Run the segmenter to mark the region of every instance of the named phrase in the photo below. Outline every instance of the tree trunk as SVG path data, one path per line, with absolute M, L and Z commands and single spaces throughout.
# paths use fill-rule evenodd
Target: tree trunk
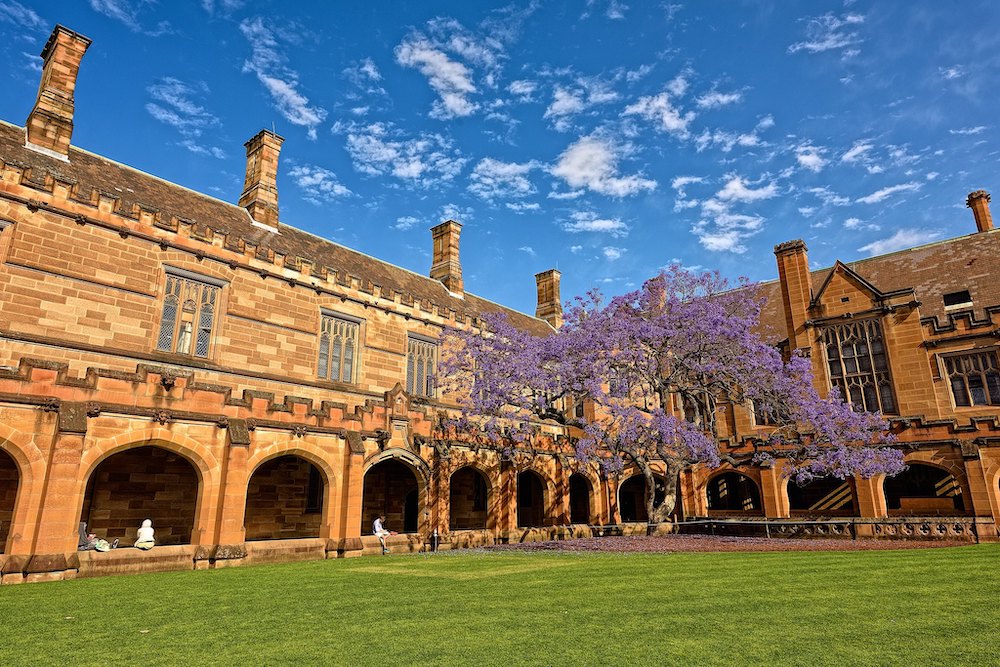
M 658 507 L 654 508 L 654 512 L 649 514 L 649 518 L 650 523 L 658 523 L 670 521 L 670 516 L 674 509 L 676 504 L 676 493 L 678 473 L 669 467 L 665 476 L 665 496 L 663 501 Z

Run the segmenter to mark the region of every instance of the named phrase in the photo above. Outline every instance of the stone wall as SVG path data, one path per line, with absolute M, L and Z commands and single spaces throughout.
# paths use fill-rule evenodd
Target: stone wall
M 322 517 L 322 502 L 325 485 L 318 470 L 305 460 L 294 456 L 283 456 L 263 464 L 254 472 L 247 490 L 246 516 L 244 520 L 247 540 L 262 540 L 319 537 Z

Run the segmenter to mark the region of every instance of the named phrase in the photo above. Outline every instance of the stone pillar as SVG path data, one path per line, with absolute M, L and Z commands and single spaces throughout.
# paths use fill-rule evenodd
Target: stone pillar
M 806 244 L 801 240 L 793 240 L 775 246 L 774 253 L 776 254 L 781 293 L 786 320 L 786 332 L 792 349 L 808 348 L 811 344 L 807 335 L 806 322 L 809 318 L 809 308 L 812 298 L 811 274 L 809 270 Z
M 333 532 L 336 537 L 335 551 L 339 557 L 359 556 L 363 548 L 361 540 L 363 502 L 364 454 L 364 446 L 359 433 L 347 432 L 347 447 L 344 454 L 343 469 L 337 494 L 338 510 Z
M 462 225 L 454 220 L 447 220 L 431 229 L 433 241 L 433 255 L 432 264 L 429 275 L 433 279 L 441 281 L 450 292 L 461 295 L 463 291 L 463 282 L 459 251 L 459 243 Z
M 56 156 L 67 157 L 73 132 L 74 102 L 75 87 L 81 61 L 87 49 L 91 43 L 90 39 L 57 24 L 41 53 L 43 60 L 42 74 L 37 98 L 26 122 L 27 142 L 30 146 L 54 153 Z
M 888 516 L 886 503 L 883 488 L 884 475 L 878 475 L 869 479 L 864 479 L 860 477 L 855 477 L 855 484 L 859 514 L 863 518 L 884 518 Z
M 278 229 L 278 193 L 276 181 L 280 151 L 284 140 L 281 136 L 267 130 L 262 130 L 245 144 L 247 156 L 244 190 L 239 200 L 238 205 L 247 209 L 254 221 L 269 228 Z
M 249 454 L 247 445 L 235 445 L 231 443 L 227 448 L 224 472 L 221 482 L 222 489 L 220 506 L 219 529 L 215 540 L 217 544 L 226 546 L 241 545 L 245 544 L 245 530 L 244 521 L 249 477 L 248 462 Z
M 517 472 L 513 465 L 508 462 L 500 461 L 500 486 L 497 507 L 498 523 L 497 528 L 499 537 L 502 542 L 507 540 L 517 532 L 517 519 L 516 490 Z
M 760 473 L 761 491 L 764 513 L 767 518 L 788 518 L 790 514 L 789 503 L 784 487 L 787 481 L 779 471 L 774 468 L 761 468 Z

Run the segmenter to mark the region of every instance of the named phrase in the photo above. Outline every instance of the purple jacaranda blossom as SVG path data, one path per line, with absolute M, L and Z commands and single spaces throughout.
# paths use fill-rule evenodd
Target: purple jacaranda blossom
M 453 330 L 446 337 L 440 372 L 443 387 L 459 400 L 463 414 L 449 426 L 480 443 L 514 450 L 538 437 L 540 421 L 566 425 L 575 439 L 575 455 L 580 461 L 598 461 L 603 472 L 613 474 L 634 464 L 647 480 L 647 513 L 653 521 L 665 519 L 673 509 L 678 472 L 693 465 L 774 465 L 780 458 L 785 474 L 802 484 L 819 477 L 891 475 L 903 470 L 902 452 L 889 446 L 888 425 L 881 415 L 853 410 L 834 389 L 824 398 L 814 389 L 810 360 L 795 353 L 787 357 L 759 335 L 762 300 L 754 286 L 743 280 L 733 287 L 717 273 L 695 274 L 674 265 L 638 290 L 606 300 L 595 290 L 566 304 L 564 326 L 546 337 L 537 337 L 516 328 L 501 314 L 485 314 L 483 331 Z M 719 445 L 720 415 L 736 406 L 754 410 L 769 426 L 757 429 L 746 446 L 724 451 Z M 665 469 L 666 500 L 654 508 L 654 467 Z M 585 400 L 591 405 L 589 421 L 576 417 L 572 405 Z

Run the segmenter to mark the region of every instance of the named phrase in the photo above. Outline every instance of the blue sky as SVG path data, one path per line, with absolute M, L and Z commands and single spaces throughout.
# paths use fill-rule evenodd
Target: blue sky
M 804 237 L 815 268 L 975 231 L 964 195 L 980 187 L 1000 193 L 1000 153 L 996 143 L 1000 74 L 1000 16 L 991 2 L 641 2 L 629 0 L 495 4 L 465 2 L 261 3 L 237 0 L 36 2 L 0 0 L 1 118 L 23 125 L 36 93 L 42 45 L 55 22 L 93 38 L 79 77 L 74 144 L 191 188 L 235 203 L 243 186 L 244 142 L 264 126 L 284 136 L 279 187 L 282 221 L 424 274 L 430 266 L 430 227 L 451 216 L 463 223 L 462 256 L 466 290 L 533 313 L 535 273 L 555 266 L 562 272 L 564 300 L 595 286 L 610 294 L 625 292 L 673 261 L 759 280 L 775 277 L 773 244 Z

